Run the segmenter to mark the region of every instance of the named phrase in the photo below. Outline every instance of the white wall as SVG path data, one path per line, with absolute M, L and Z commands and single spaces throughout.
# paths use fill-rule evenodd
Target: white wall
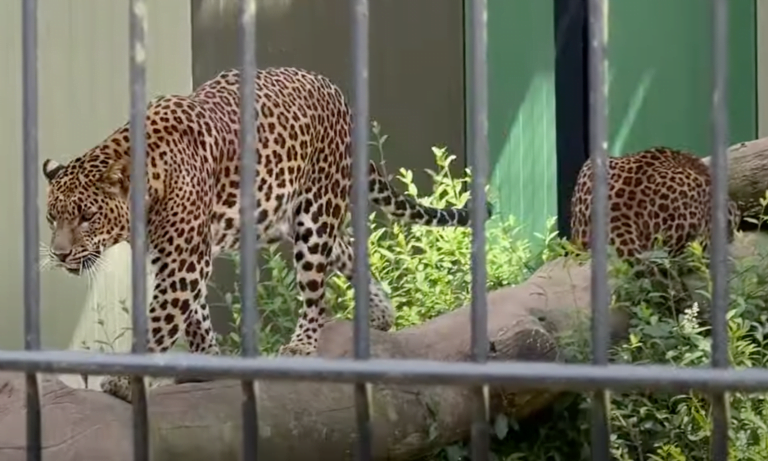
M 128 61 L 128 0 L 39 0 L 39 56 L 40 120 L 39 143 L 41 160 L 48 157 L 64 163 L 93 146 L 126 120 L 129 112 Z M 0 76 L 0 137 L 6 159 L 0 172 L 0 194 L 6 198 L 0 206 L 5 225 L 0 228 L 5 233 L 0 241 L 0 260 L 4 261 L 0 287 L 4 300 L 0 325 L 0 348 L 15 349 L 23 347 L 22 199 L 21 46 L 21 1 L 2 1 L 0 6 L 0 62 L 4 63 Z M 102 329 L 93 310 L 96 301 L 105 306 L 104 320 L 106 329 L 118 330 L 129 325 L 129 316 L 114 307 L 122 297 L 130 306 L 130 254 L 127 244 L 114 249 L 108 256 L 110 269 L 101 274 L 89 291 L 86 281 L 68 276 L 61 272 L 42 272 L 42 341 L 45 348 L 78 348 L 83 340 L 90 342 L 99 337 Z M 148 0 L 149 20 L 148 41 L 148 97 L 163 93 L 185 93 L 191 91 L 191 26 L 188 0 Z M 45 202 L 45 182 L 41 174 L 39 195 L 41 238 L 46 242 L 50 236 L 43 218 Z M 128 350 L 128 341 L 118 343 L 119 350 Z

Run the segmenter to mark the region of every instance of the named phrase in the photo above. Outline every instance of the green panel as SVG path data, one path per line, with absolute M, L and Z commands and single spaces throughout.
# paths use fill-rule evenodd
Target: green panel
M 556 146 L 555 129 L 553 0 L 495 0 L 488 4 L 489 118 L 490 175 L 491 192 L 498 199 L 500 215 L 513 215 L 524 228 L 521 235 L 528 236 L 546 230 L 546 220 L 555 214 L 557 206 L 556 187 Z
M 709 156 L 711 147 L 711 81 L 712 19 L 710 2 L 699 0 L 610 1 L 609 19 L 609 115 L 610 149 L 613 156 L 656 145 L 666 145 L 694 150 L 697 155 Z M 731 58 L 729 96 L 730 139 L 732 143 L 755 138 L 757 129 L 756 110 L 755 5 L 752 0 L 730 1 L 730 54 Z
M 711 15 L 709 2 L 698 0 L 609 1 L 609 132 L 611 153 L 627 152 L 662 144 L 690 149 L 702 156 L 709 155 L 711 140 Z M 555 125 L 553 0 L 496 0 L 489 3 L 488 23 L 490 180 L 492 193 L 500 204 L 499 214 L 512 215 L 525 226 L 523 236 L 544 231 L 547 218 L 556 214 L 556 142 Z M 757 130 L 756 109 L 755 7 L 753 0 L 731 1 L 730 18 L 730 138 L 732 143 L 754 138 Z M 469 2 L 465 1 L 467 50 L 467 64 L 471 59 L 470 47 L 471 19 Z M 471 95 L 467 93 L 468 107 L 472 107 Z M 467 71 L 466 81 L 471 83 L 471 75 Z M 472 120 L 467 112 L 467 127 Z

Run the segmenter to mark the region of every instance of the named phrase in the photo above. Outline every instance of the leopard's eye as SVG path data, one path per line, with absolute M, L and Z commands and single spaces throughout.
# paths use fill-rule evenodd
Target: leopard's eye
M 81 222 L 85 223 L 91 221 L 95 215 L 95 212 L 92 210 L 85 210 L 81 215 Z

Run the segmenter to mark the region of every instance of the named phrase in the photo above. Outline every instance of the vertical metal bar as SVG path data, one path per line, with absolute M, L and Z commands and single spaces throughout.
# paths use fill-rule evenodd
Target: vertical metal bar
M 488 17 L 487 0 L 472 0 L 471 17 L 471 98 L 472 106 L 471 136 L 472 148 L 469 157 L 472 175 L 470 205 L 472 238 L 471 259 L 471 347 L 473 360 L 482 363 L 486 362 L 488 357 L 487 308 L 486 285 L 487 284 L 485 223 L 487 214 L 485 183 L 488 175 L 488 100 L 487 23 Z M 488 460 L 490 455 L 490 437 L 488 399 L 488 386 L 480 386 L 475 393 L 476 406 L 471 432 L 471 460 L 476 461 Z
M 369 159 L 368 144 L 369 106 L 369 0 L 351 0 L 352 18 L 353 120 L 352 145 L 352 207 L 351 207 L 355 257 L 353 270 L 355 315 L 354 320 L 354 354 L 356 360 L 367 360 L 370 356 L 369 300 L 369 284 L 370 280 L 368 250 L 369 231 L 368 226 L 368 167 Z M 371 398 L 369 385 L 358 381 L 355 385 L 355 400 L 358 440 L 356 460 L 372 460 L 372 432 L 370 412 Z
M 729 136 L 728 107 L 728 95 L 727 91 L 729 58 L 728 51 L 728 0 L 712 0 L 713 38 L 712 115 L 713 143 L 711 167 L 712 183 L 711 197 L 712 201 L 711 214 L 712 223 L 711 238 L 710 272 L 712 279 L 712 309 L 711 313 L 712 335 L 712 367 L 729 368 L 728 337 L 726 314 L 729 302 L 728 285 L 727 245 L 728 221 L 727 213 L 728 173 L 727 145 Z M 726 461 L 728 457 L 728 407 L 725 392 L 712 395 L 713 433 L 711 444 L 712 456 L 713 461 Z
M 608 193 L 607 118 L 606 54 L 605 0 L 590 0 L 588 6 L 589 74 L 589 98 L 590 156 L 593 172 L 593 193 L 591 239 L 592 257 L 591 280 L 592 316 L 592 344 L 593 364 L 603 366 L 608 364 L 609 332 L 609 302 L 610 298 L 607 273 L 608 219 Z M 594 403 L 592 411 L 591 438 L 592 460 L 610 461 L 610 432 L 607 408 L 608 391 L 605 389 L 594 393 Z
M 147 269 L 146 206 L 145 199 L 147 192 L 146 167 L 146 129 L 145 125 L 146 105 L 146 50 L 145 41 L 147 25 L 147 9 L 145 0 L 131 0 L 129 4 L 129 28 L 130 118 L 129 125 L 131 144 L 131 172 L 130 205 L 131 211 L 130 230 L 132 295 L 132 353 L 147 353 L 147 296 L 146 277 Z M 146 390 L 142 376 L 133 376 L 132 382 L 133 429 L 134 439 L 134 459 L 138 461 L 149 461 L 148 417 L 147 412 Z
M 24 269 L 24 312 L 25 350 L 40 350 L 40 286 L 38 245 L 39 239 L 38 219 L 39 219 L 37 166 L 38 160 L 38 85 L 37 0 L 22 0 L 22 20 L 23 136 L 23 202 L 24 206 L 23 217 L 24 236 L 23 245 Z M 32 461 L 42 460 L 41 435 L 41 413 L 38 381 L 35 373 L 28 373 L 26 377 L 26 395 L 27 417 L 26 429 L 27 443 L 27 460 Z
M 258 316 L 256 302 L 256 288 L 258 273 L 256 269 L 257 253 L 257 233 L 255 216 L 257 204 L 255 193 L 258 160 L 256 123 L 258 115 L 256 100 L 256 0 L 241 0 L 239 12 L 239 43 L 241 55 L 240 90 L 240 197 L 240 281 L 242 357 L 258 356 Z M 243 396 L 242 408 L 243 428 L 243 460 L 256 461 L 258 453 L 258 416 L 256 394 L 253 381 L 244 380 L 242 384 Z

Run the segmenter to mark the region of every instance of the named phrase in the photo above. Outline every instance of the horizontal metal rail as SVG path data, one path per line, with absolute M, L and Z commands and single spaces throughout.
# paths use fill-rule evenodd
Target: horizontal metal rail
M 768 369 L 757 368 L 741 369 L 723 369 L 675 367 L 663 365 L 609 365 L 597 367 L 589 364 L 526 362 L 490 362 L 483 364 L 468 362 L 450 362 L 404 359 L 372 359 L 365 361 L 346 359 L 262 357 L 256 358 L 220 357 L 183 353 L 149 354 L 110 354 L 69 351 L 49 350 L 45 351 L 0 351 L 0 371 L 15 371 L 29 373 L 124 373 L 158 377 L 198 377 L 210 379 L 269 380 L 290 380 L 349 383 L 364 381 L 383 383 L 478 385 L 482 383 L 540 389 L 565 389 L 575 391 L 590 391 L 599 389 L 696 390 L 715 392 L 727 390 L 753 392 L 768 390 Z

